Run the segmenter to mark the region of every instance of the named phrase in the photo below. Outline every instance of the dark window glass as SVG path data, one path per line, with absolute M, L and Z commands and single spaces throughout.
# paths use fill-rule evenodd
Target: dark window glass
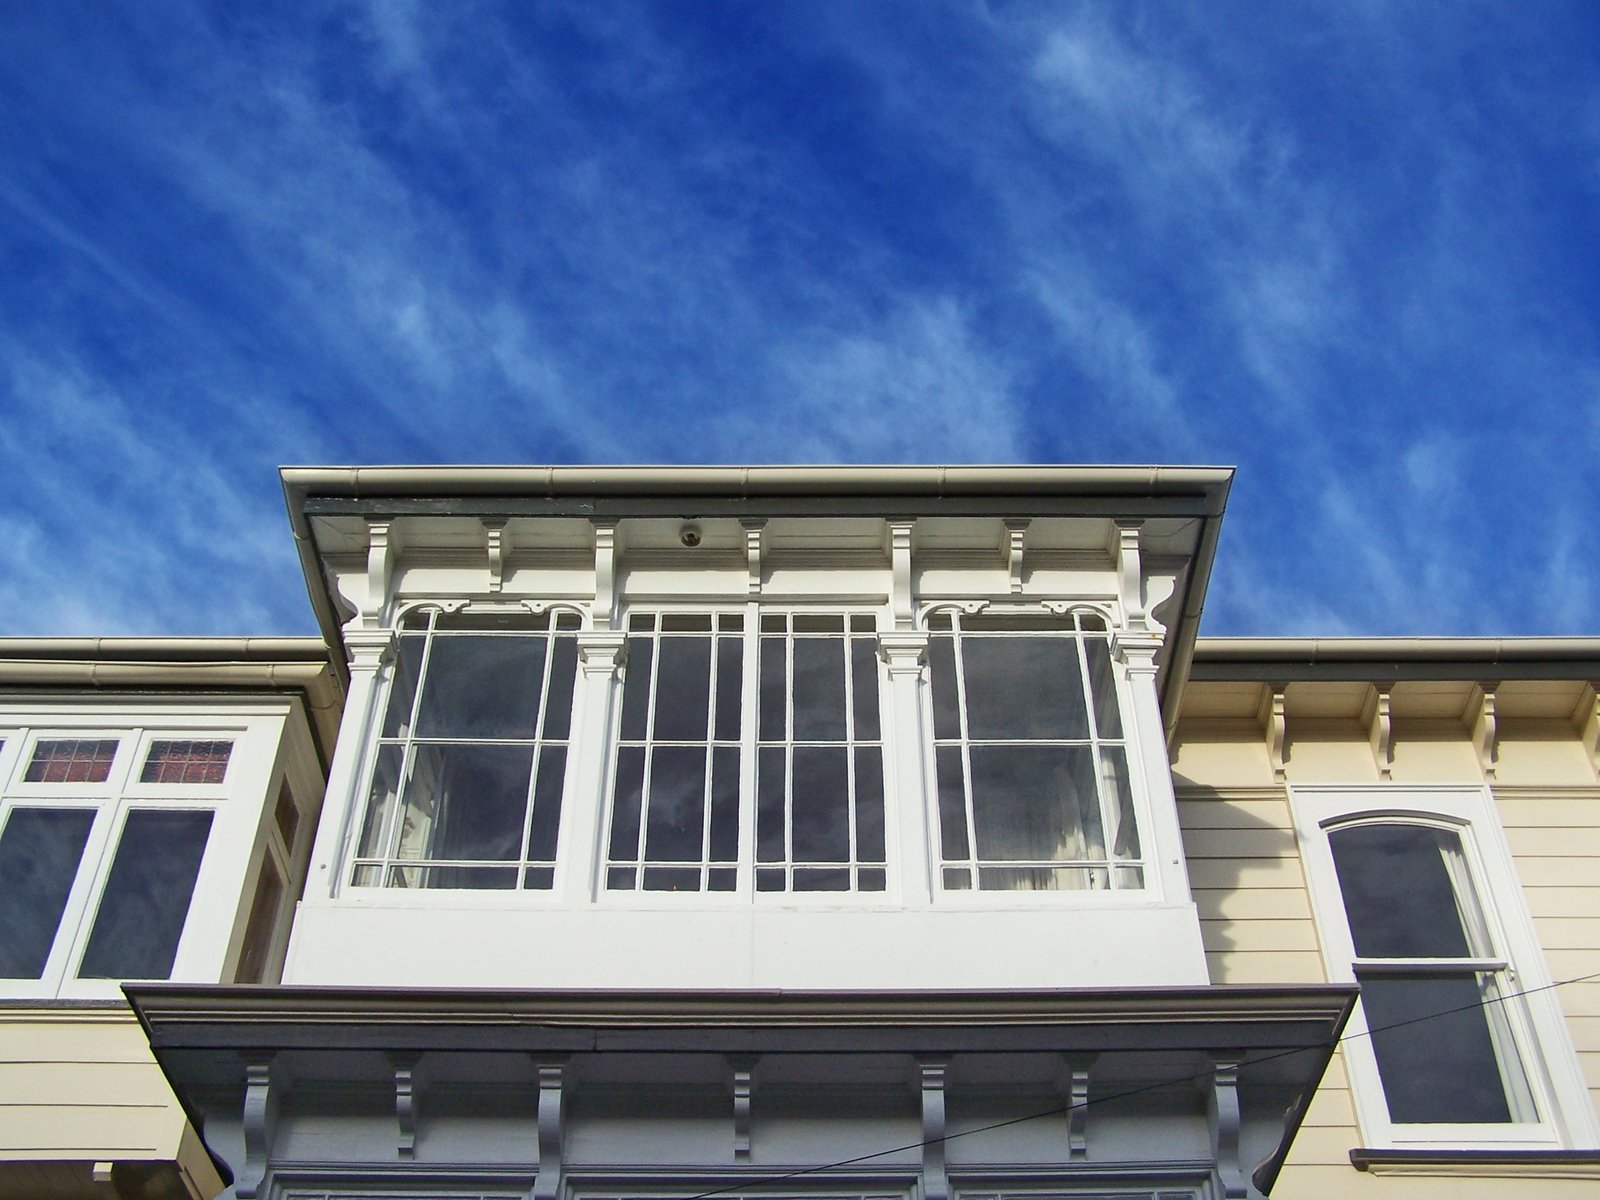
M 519 857 L 524 816 L 527 810 L 533 750 L 530 745 L 424 744 L 414 746 L 412 767 L 406 788 L 398 859 L 429 859 L 513 860 Z
M 1419 825 L 1367 824 L 1333 830 L 1329 839 L 1357 956 L 1367 958 L 1467 957 L 1471 952 L 1445 859 L 1446 853 L 1460 855 L 1460 840 L 1453 832 Z
M 38 979 L 44 972 L 95 816 L 94 810 L 51 808 L 13 808 L 0 835 L 0 978 Z
M 544 664 L 545 638 L 537 637 L 473 636 L 434 636 L 418 719 L 417 736 L 426 738 L 531 739 L 535 731 Z
M 211 812 L 170 811 L 135 809 L 127 816 L 78 972 L 79 978 L 164 979 L 170 976 L 212 824 Z
M 239 983 L 260 983 L 264 981 L 280 903 L 283 891 L 282 881 L 271 859 L 267 858 L 263 861 L 247 922 L 245 939 L 236 975 Z
M 1512 1120 L 1497 1054 L 1477 975 L 1396 977 L 1358 975 L 1362 998 L 1391 1120 L 1402 1123 L 1504 1123 Z
M 1063 638 L 969 637 L 962 641 L 968 735 L 975 739 L 1083 739 L 1089 736 L 1075 640 Z

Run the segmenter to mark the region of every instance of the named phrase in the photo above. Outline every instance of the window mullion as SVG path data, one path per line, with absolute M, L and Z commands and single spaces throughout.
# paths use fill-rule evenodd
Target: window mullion
M 757 797 L 757 761 L 759 756 L 760 606 L 755 601 L 745 604 L 744 628 L 742 632 L 739 797 L 739 815 L 738 860 L 736 871 L 736 891 L 748 899 L 753 896 L 755 888 Z

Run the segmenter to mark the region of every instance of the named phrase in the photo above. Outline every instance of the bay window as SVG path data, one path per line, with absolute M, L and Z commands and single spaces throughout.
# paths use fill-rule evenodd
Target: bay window
M 944 890 L 1078 890 L 1143 887 L 1143 872 L 1123 728 L 1105 622 L 1091 613 L 1063 617 L 939 612 L 929 618 L 933 752 Z
M 553 884 L 576 672 L 578 616 L 573 612 L 543 613 L 424 609 L 409 614 L 401 631 L 367 804 L 357 845 L 353 881 L 357 886 L 548 890 Z

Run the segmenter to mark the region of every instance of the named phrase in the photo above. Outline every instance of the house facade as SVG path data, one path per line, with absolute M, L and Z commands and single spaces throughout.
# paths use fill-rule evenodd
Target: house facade
M 282 476 L 312 603 L 342 677 L 343 715 L 296 868 L 259 971 L 226 956 L 203 971 L 120 971 L 148 1045 L 232 1197 L 587 1197 L 1130 1198 L 1591 1193 L 1600 1177 L 1600 985 L 1600 904 L 1595 641 L 1219 641 L 1196 638 L 1232 472 L 1218 468 L 290 468 Z M 254 887 L 246 872 L 229 893 L 237 915 Z
M 120 992 L 124 978 L 255 984 L 278 978 L 295 898 L 301 889 L 340 711 L 338 683 L 321 639 L 11 639 L 0 639 L 0 1196 L 29 1198 L 122 1195 L 203 1200 L 223 1188 L 222 1177 L 151 1056 L 148 1041 Z

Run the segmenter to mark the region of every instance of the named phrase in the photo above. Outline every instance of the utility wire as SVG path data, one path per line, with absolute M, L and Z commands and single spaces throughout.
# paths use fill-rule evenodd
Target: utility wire
M 704 1200 L 737 1192 L 743 1192 L 794 1179 L 846 1167 L 976 1134 L 1013 1126 L 1135 1096 L 1181 1084 L 1202 1081 L 1214 1072 L 1209 1069 L 1188 1075 L 1170 1078 L 1109 1094 L 943 1135 L 939 1138 L 921 1140 L 890 1148 L 697 1193 L 681 1200 Z M 1459 1013 L 1484 1009 L 1491 1005 L 1578 983 L 1600 980 L 1600 971 L 1563 980 L 1400 1021 L 1358 1033 L 1346 1033 L 1332 1039 L 1241 1061 L 1241 1067 L 1251 1067 L 1289 1057 L 1325 1049 L 1331 1051 L 1343 1043 Z

